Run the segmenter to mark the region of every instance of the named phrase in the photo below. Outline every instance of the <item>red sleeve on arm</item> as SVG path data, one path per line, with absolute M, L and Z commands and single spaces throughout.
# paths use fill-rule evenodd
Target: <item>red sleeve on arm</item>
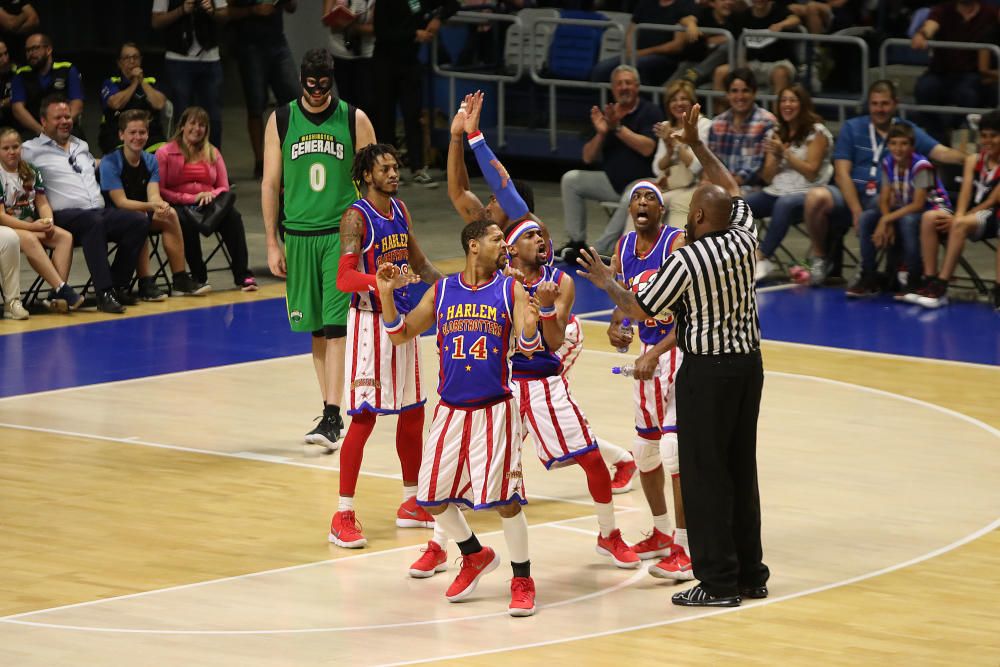
M 374 291 L 378 288 L 375 275 L 363 273 L 357 270 L 359 264 L 360 256 L 355 253 L 349 253 L 341 256 L 339 264 L 336 285 L 338 290 L 345 293 Z

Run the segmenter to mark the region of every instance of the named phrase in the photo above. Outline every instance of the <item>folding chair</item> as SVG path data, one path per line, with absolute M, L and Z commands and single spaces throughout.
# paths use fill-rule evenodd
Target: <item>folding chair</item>
M 208 268 L 208 272 L 228 270 L 231 271 L 232 267 L 232 260 L 226 248 L 221 235 L 219 232 L 215 232 L 214 237 L 216 244 L 214 248 L 205 259 L 206 266 L 210 265 L 213 258 L 221 252 L 222 256 L 225 261 L 225 265 L 212 268 Z

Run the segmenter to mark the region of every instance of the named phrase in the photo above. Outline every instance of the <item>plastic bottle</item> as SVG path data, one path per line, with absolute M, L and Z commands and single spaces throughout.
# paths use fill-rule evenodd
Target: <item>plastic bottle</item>
M 629 346 L 634 335 L 634 333 L 630 319 L 626 318 L 621 322 L 621 334 L 628 339 L 629 343 L 624 346 L 615 348 L 620 353 L 627 353 L 629 350 Z
M 627 365 L 612 367 L 611 370 L 612 374 L 619 375 L 626 377 L 634 377 L 634 364 L 627 364 Z

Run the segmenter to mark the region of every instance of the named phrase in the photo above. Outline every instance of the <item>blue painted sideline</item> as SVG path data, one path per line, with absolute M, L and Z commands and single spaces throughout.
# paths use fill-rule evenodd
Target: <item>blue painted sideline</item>
M 311 345 L 309 335 L 289 331 L 283 297 L 250 302 L 101 322 L 63 328 L 0 336 L 0 397 L 185 371 L 308 353 Z M 762 331 L 766 339 L 833 347 L 993 365 L 1000 365 L 1000 317 L 984 304 L 955 304 L 933 312 L 883 298 L 858 302 L 847 301 L 841 289 L 794 289 L 759 294 Z M 577 279 L 577 313 L 607 310 L 612 306 L 606 296 L 584 280 Z M 413 299 L 419 299 L 426 287 L 417 285 Z

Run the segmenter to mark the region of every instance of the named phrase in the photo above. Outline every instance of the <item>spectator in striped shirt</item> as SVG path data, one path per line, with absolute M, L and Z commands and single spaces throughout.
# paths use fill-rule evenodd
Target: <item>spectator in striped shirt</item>
M 756 104 L 757 81 L 753 73 L 749 68 L 736 68 L 727 75 L 724 82 L 730 108 L 715 118 L 709 131 L 708 149 L 719 158 L 745 192 L 761 183 L 760 175 L 765 161 L 765 144 L 764 139 L 769 132 L 776 128 L 777 122 L 773 114 Z
M 670 309 L 676 318 L 677 343 L 686 357 L 677 375 L 677 424 L 681 482 L 693 571 L 700 584 L 672 597 L 674 605 L 728 607 L 741 605 L 742 598 L 766 598 L 769 570 L 762 560 L 756 461 L 756 433 L 763 378 L 754 276 L 757 241 L 751 210 L 741 196 L 741 188 L 723 164 L 699 139 L 697 128 L 699 105 L 694 105 L 679 139 L 690 146 L 703 166 L 708 182 L 698 187 L 692 199 L 686 228 L 688 244 L 666 256 L 657 275 L 635 294 L 615 282 L 612 270 L 591 251 L 581 251 L 579 274 L 607 292 L 617 307 L 630 317 L 645 319 Z

